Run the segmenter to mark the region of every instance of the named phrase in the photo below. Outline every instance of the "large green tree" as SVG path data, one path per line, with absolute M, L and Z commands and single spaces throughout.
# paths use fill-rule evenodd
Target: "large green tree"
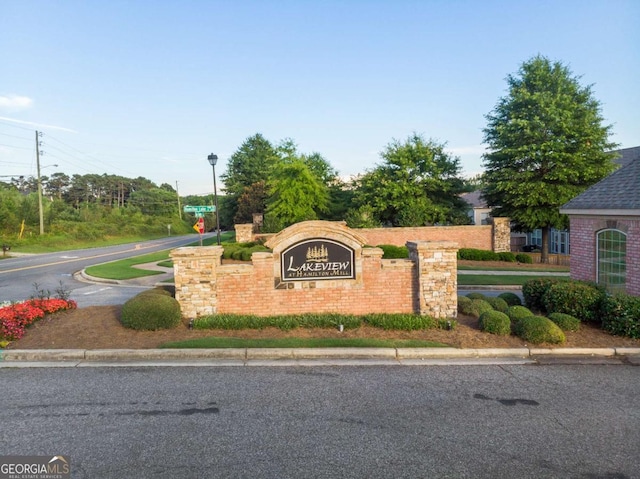
M 514 220 L 517 228 L 523 231 L 542 230 L 542 261 L 548 262 L 548 239 L 550 228 L 567 228 L 567 216 L 559 214 L 559 207 L 611 172 L 613 168 L 611 149 L 617 146 L 609 140 L 611 126 L 603 125 L 600 104 L 594 97 L 590 86 L 580 86 L 579 77 L 574 76 L 568 67 L 559 62 L 552 62 L 544 56 L 537 56 L 522 64 L 517 74 L 507 76 L 508 94 L 500 99 L 493 111 L 486 116 L 488 124 L 484 131 L 484 138 L 489 152 L 483 156 L 485 169 L 483 195 L 495 216 L 507 216 Z
M 444 150 L 445 146 L 432 140 L 427 141 L 420 135 L 414 133 L 403 142 L 393 140 L 380 155 L 385 162 L 359 178 L 354 200 L 358 209 L 375 216 L 375 221 L 390 226 L 420 226 L 438 224 L 463 224 L 468 222 L 468 217 L 465 212 L 467 206 L 459 196 L 463 189 L 463 181 L 460 176 L 461 172 L 460 162 L 457 157 L 453 157 Z

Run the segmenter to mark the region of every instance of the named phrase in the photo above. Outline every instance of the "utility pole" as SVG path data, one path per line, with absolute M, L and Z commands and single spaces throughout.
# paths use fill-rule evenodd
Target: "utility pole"
M 38 202 L 39 212 L 39 221 L 40 235 L 44 235 L 43 205 L 42 202 L 42 186 L 41 177 L 40 158 L 39 141 L 39 137 L 43 135 L 36 130 L 35 134 L 36 146 L 37 177 Z
M 178 188 L 178 182 L 176 179 L 176 189 L 178 204 L 178 209 L 179 217 L 182 221 L 182 213 L 180 199 Z

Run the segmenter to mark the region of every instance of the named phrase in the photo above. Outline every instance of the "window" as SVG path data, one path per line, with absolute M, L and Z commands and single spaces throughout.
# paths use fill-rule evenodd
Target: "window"
M 626 234 L 616 229 L 608 229 L 597 232 L 597 282 L 605 286 L 607 290 L 613 293 L 620 292 L 625 292 L 626 288 Z

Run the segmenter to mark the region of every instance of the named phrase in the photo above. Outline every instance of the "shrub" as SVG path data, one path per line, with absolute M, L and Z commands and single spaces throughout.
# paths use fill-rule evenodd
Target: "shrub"
M 527 317 L 534 316 L 533 312 L 527 308 L 519 305 L 515 305 L 508 308 L 507 314 L 513 323 L 515 323 Z
M 525 253 L 519 253 L 515 255 L 515 257 L 516 261 L 520 263 L 527 264 L 532 264 L 533 262 L 533 258 L 529 255 Z
M 477 292 L 472 292 L 467 294 L 467 298 L 472 299 L 470 300 L 477 299 L 486 299 L 486 297 L 484 294 Z
M 520 297 L 516 294 L 511 292 L 506 292 L 499 294 L 498 297 L 502 299 L 510 306 L 518 305 L 518 306 L 522 304 Z
M 374 327 L 378 327 L 387 330 L 403 330 L 407 331 L 429 329 L 435 328 L 438 324 L 434 318 L 427 316 L 412 314 L 368 314 L 362 318 L 364 322 Z
M 557 283 L 559 279 L 548 277 L 543 277 L 525 281 L 522 287 L 522 292 L 524 299 L 525 306 L 530 309 L 542 312 L 546 312 L 543 300 L 544 295 L 550 286 Z
M 457 253 L 457 258 L 461 260 L 480 261 L 498 261 L 499 259 L 498 254 L 488 250 L 484 250 L 469 248 L 460 248 Z
M 471 305 L 472 300 L 466 296 L 459 295 L 457 298 L 458 306 L 457 308 L 458 312 L 463 313 L 464 308 L 468 309 Z
M 142 293 L 130 299 L 123 305 L 121 313 L 121 323 L 126 327 L 137 330 L 149 330 L 168 329 L 176 326 L 180 323 L 181 317 L 180 304 L 173 298 L 164 294 L 150 293 Z
M 580 320 L 568 314 L 560 313 L 555 312 L 548 315 L 548 318 L 560 327 L 564 331 L 577 331 L 580 326 Z
M 479 319 L 479 326 L 481 330 L 492 334 L 503 335 L 503 336 L 510 335 L 511 331 L 511 323 L 509 317 L 505 314 L 499 311 L 489 311 L 482 313 Z
M 138 296 L 147 294 L 154 295 L 173 296 L 171 292 L 163 288 L 157 287 L 153 287 L 155 288 L 148 289 L 138 294 Z
M 479 318 L 482 313 L 493 310 L 493 307 L 489 303 L 484 300 L 480 299 L 473 299 L 470 304 L 468 309 L 466 309 L 463 313 L 474 317 Z
M 499 252 L 498 255 L 499 261 L 508 262 L 516 262 L 516 257 L 514 253 L 508 252 Z
M 377 247 L 383 250 L 383 259 L 405 259 L 409 257 L 408 249 L 406 246 L 386 245 L 378 245 Z
M 522 319 L 514 324 L 514 332 L 517 336 L 526 341 L 535 344 L 543 343 L 560 344 L 565 342 L 565 336 L 562 330 L 548 318 L 541 316 L 530 316 Z
M 549 313 L 557 312 L 571 315 L 582 321 L 596 321 L 600 316 L 601 306 L 605 296 L 604 291 L 591 283 L 576 281 L 563 281 L 550 285 L 543 294 L 542 299 L 545 310 Z
M 509 306 L 505 300 L 498 297 L 486 297 L 485 300 L 486 301 L 491 305 L 494 310 L 504 313 L 506 313 L 509 307 Z
M 624 294 L 618 294 L 618 295 L 606 297 L 603 302 L 602 307 L 602 328 L 612 334 L 634 338 L 640 338 L 640 298 Z

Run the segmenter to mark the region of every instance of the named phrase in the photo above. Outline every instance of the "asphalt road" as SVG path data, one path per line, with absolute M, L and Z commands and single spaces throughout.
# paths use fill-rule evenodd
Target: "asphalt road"
M 63 455 L 70 459 L 73 478 L 510 478 L 544 478 L 623 479 L 640 477 L 640 368 L 629 365 L 608 366 L 572 365 L 534 366 L 358 367 L 235 367 L 0 369 L 3 393 L 0 400 L 0 454 Z
M 37 295 L 36 289 L 49 291 L 52 297 L 56 296 L 56 289 L 62 288 L 71 292 L 71 298 L 77 301 L 79 307 L 99 305 L 121 304 L 145 288 L 138 286 L 106 284 L 90 284 L 74 278 L 74 274 L 89 266 L 178 247 L 193 243 L 197 243 L 199 239 L 197 235 L 187 235 L 163 238 L 156 240 L 107 247 L 64 251 L 54 253 L 11 257 L 0 261 L 0 301 L 18 301 L 25 300 Z M 202 236 L 206 237 L 216 233 L 209 233 Z

